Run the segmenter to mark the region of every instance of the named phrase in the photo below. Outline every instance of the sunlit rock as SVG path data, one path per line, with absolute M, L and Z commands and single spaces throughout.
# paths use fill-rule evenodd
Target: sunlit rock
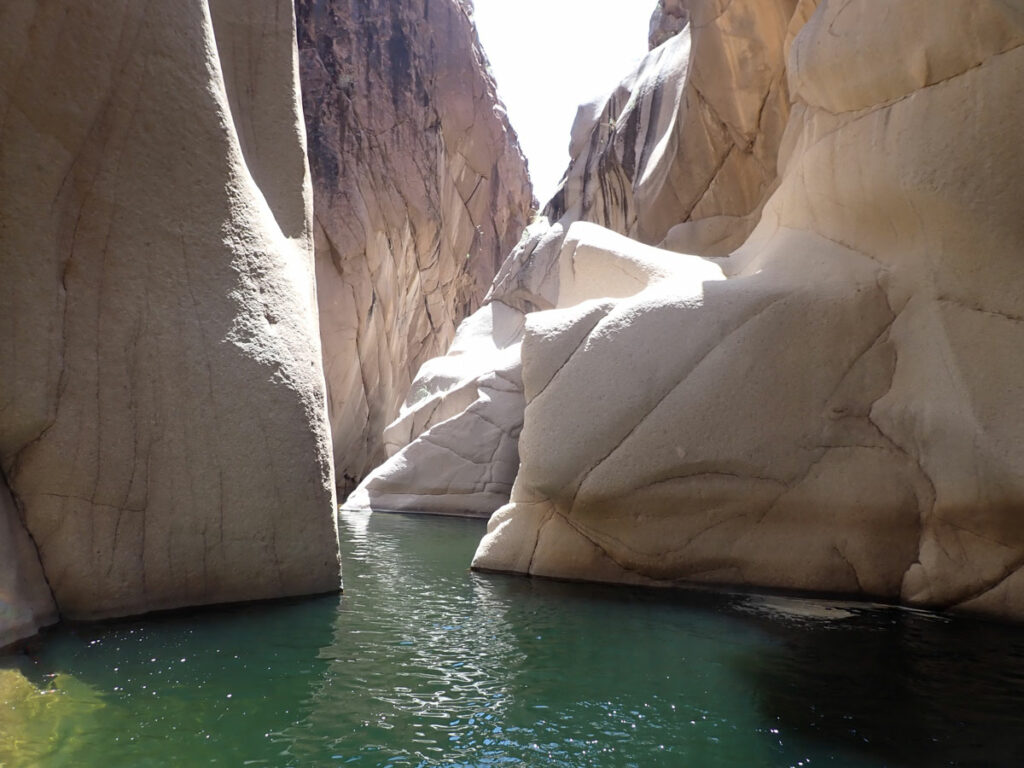
M 207 603 L 336 590 L 339 576 L 333 519 L 333 478 L 313 281 L 311 198 L 298 93 L 294 17 L 290 2 L 152 0 L 146 3 L 6 0 L 0 13 L 0 134 L 0 458 L 61 614 L 80 619 Z M 18 526 L 5 509 L 0 524 Z
M 788 73 L 794 106 L 779 157 L 781 179 L 749 241 L 719 264 L 728 279 L 694 287 L 669 276 L 627 299 L 617 300 L 542 391 L 529 387 L 535 369 L 548 370 L 559 356 L 529 330 L 549 312 L 527 316 L 522 355 L 527 406 L 520 444 L 522 463 L 509 505 L 495 515 L 473 563 L 478 567 L 564 577 L 666 584 L 700 582 L 831 591 L 1022 618 L 1024 614 L 1024 452 L 1019 441 L 1024 315 L 1020 187 L 1024 164 L 1015 127 L 1024 117 L 1018 89 L 1024 70 L 1024 5 L 1003 3 L 909 2 L 889 7 L 880 20 L 876 3 L 823 2 L 793 38 Z
M 789 95 L 785 72 L 785 41 L 796 0 L 697 0 L 674 12 L 689 13 L 689 26 L 652 51 L 610 96 L 579 107 L 570 142 L 571 163 L 562 184 L 544 211 L 550 220 L 592 221 L 648 244 L 661 244 L 668 249 L 703 255 L 725 255 L 742 243 L 756 223 L 760 207 L 776 177 L 776 156 L 789 113 Z
M 388 429 L 384 438 L 399 450 L 367 478 L 346 501 L 345 507 L 486 516 L 507 501 L 519 463 L 517 445 L 524 407 L 518 346 L 522 335 L 523 313 L 495 300 L 463 322 L 447 355 L 427 362 L 419 372 L 397 420 Z M 419 479 L 411 491 L 407 480 L 411 472 Z
M 726 253 L 729 243 L 740 244 L 757 219 L 753 218 L 774 179 L 776 151 L 788 111 L 788 94 L 784 77 L 783 50 L 793 2 L 771 3 L 735 2 L 721 9 L 714 3 L 691 3 L 691 17 L 701 20 L 649 54 L 607 99 L 581 106 L 572 130 L 569 168 L 559 190 L 501 267 L 486 298 L 527 313 L 575 303 L 581 294 L 620 296 L 635 292 L 637 284 L 616 271 L 630 258 L 608 260 L 606 275 L 595 267 L 586 275 L 603 288 L 567 282 L 563 252 L 575 250 L 577 242 L 563 243 L 566 230 L 576 221 L 595 222 L 648 243 L 665 242 L 701 254 Z M 459 490 L 448 496 L 437 468 L 450 459 L 446 450 L 424 442 L 414 419 L 411 429 L 388 430 L 390 461 L 367 478 L 363 488 L 389 488 L 389 498 L 403 497 L 402 508 L 467 510 L 487 515 L 505 501 L 498 489 L 511 482 L 518 462 L 501 436 L 517 431 L 523 417 L 515 398 L 503 397 L 476 401 L 466 424 L 459 424 L 460 415 L 449 410 L 446 432 L 475 435 L 480 416 L 504 427 L 485 440 L 469 441 L 470 450 L 455 460 L 461 466 Z M 357 492 L 345 503 L 349 506 L 383 505 L 383 497 Z M 431 407 L 431 401 L 415 396 L 419 385 L 414 382 L 403 412 Z M 743 85 L 718 88 L 708 84 L 729 83 L 732 72 Z M 428 367 L 462 367 L 462 361 L 433 362 Z M 518 364 L 506 371 L 506 378 L 519 379 Z M 740 32 L 761 27 L 760 38 Z M 491 461 L 500 450 L 501 467 Z

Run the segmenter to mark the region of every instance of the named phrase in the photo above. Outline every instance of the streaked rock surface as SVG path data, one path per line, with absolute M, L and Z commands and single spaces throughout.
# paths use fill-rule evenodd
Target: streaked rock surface
M 332 467 L 313 281 L 311 198 L 299 101 L 293 10 L 288 0 L 154 0 L 148 3 L 9 0 L 0 11 L 0 287 L 0 459 L 22 515 L 4 509 L 0 525 L 27 526 L 62 616 L 91 619 L 182 606 L 327 591 L 339 587 Z M 25 537 L 17 533 L 5 543 L 24 551 Z
M 869 1 L 733 2 L 685 2 L 691 25 L 659 46 L 609 102 L 582 108 L 573 136 L 573 164 L 560 194 L 505 264 L 488 297 L 524 313 L 520 375 L 526 404 L 511 502 L 494 515 L 473 563 L 478 568 L 567 578 L 663 585 L 702 583 L 832 592 L 1024 619 L 1024 455 L 1019 442 L 1024 321 L 1024 222 L 1018 207 L 1024 164 L 1018 131 L 1024 111 L 1017 87 L 1024 75 L 1024 3 L 912 0 L 880 10 Z M 700 121 L 684 110 L 678 130 L 666 130 L 651 82 L 684 105 L 693 87 Z M 651 129 L 651 150 L 620 132 L 637 104 Z M 757 50 L 778 51 L 785 68 L 744 70 Z M 435 493 L 428 477 L 405 476 L 410 494 L 417 484 Z M 690 36 L 690 56 L 669 55 Z
M 558 265 L 566 229 L 575 221 L 594 222 L 652 244 L 664 241 L 702 253 L 727 252 L 727 243 L 740 243 L 753 226 L 761 201 L 774 179 L 776 150 L 789 111 L 782 52 L 792 3 L 747 3 L 720 9 L 713 3 L 696 4 L 692 12 L 702 26 L 689 27 L 651 52 L 609 97 L 580 107 L 571 135 L 569 168 L 558 191 L 503 264 L 486 299 L 526 313 L 565 305 L 559 294 L 564 277 Z M 498 490 L 513 482 L 518 461 L 508 449 L 508 436 L 517 434 L 523 414 L 507 410 L 521 402 L 508 396 L 475 403 L 472 417 L 461 423 L 459 413 L 449 412 L 445 432 L 462 435 L 470 451 L 456 461 L 476 465 L 475 473 L 466 466 L 457 489 L 449 485 L 444 472 L 419 472 L 418 467 L 444 466 L 446 451 L 431 444 L 435 436 L 421 429 L 428 419 L 407 416 L 420 410 L 433 413 L 433 398 L 417 396 L 420 386 L 414 382 L 403 409 L 403 421 L 413 429 L 389 430 L 391 461 L 372 473 L 346 504 L 354 507 L 374 506 L 375 495 L 366 491 L 388 487 L 388 504 L 402 497 L 401 507 L 489 515 L 504 500 Z M 719 79 L 734 71 L 743 73 L 744 88 L 701 91 L 703 81 Z M 492 423 L 503 425 L 485 438 L 476 427 L 483 412 Z M 505 380 L 519 381 L 518 362 L 504 368 Z M 431 361 L 429 369 L 464 366 L 461 359 L 446 362 Z M 740 35 L 741 29 L 764 28 L 762 38 Z M 518 360 L 518 345 L 499 342 L 513 351 Z M 491 455 L 507 457 L 493 465 Z
M 517 240 L 531 211 L 532 193 L 518 143 L 499 102 L 466 5 L 458 0 L 374 0 L 359 3 L 340 0 L 297 0 L 300 64 L 316 210 L 315 239 L 320 320 L 338 483 L 346 489 L 386 458 L 384 428 L 396 418 L 419 366 L 446 351 L 460 321 L 478 308 L 499 265 Z
M 567 577 L 648 583 L 697 582 L 840 592 L 1024 619 L 1024 526 L 1024 454 L 1012 436 L 1019 427 L 1019 350 L 1024 342 L 1021 253 L 1024 227 L 1015 202 L 1024 164 L 1014 126 L 1024 118 L 1024 104 L 1014 90 L 1024 71 L 1024 5 L 903 2 L 881 24 L 870 2 L 823 2 L 793 40 L 788 72 L 795 106 L 780 154 L 781 179 L 749 241 L 720 264 L 728 280 L 693 285 L 672 276 L 615 304 L 568 359 L 530 335 L 549 312 L 528 316 L 522 354 L 527 409 L 520 447 L 523 461 L 509 505 L 495 515 L 475 560 L 476 567 Z M 532 369 L 557 365 L 559 377 L 542 392 L 531 389 Z M 586 419 L 592 403 L 600 403 L 600 419 Z
M 36 549 L 23 524 L 6 484 L 0 478 L 0 650 L 16 641 L 35 634 L 39 629 L 57 621 L 57 609 L 40 563 Z

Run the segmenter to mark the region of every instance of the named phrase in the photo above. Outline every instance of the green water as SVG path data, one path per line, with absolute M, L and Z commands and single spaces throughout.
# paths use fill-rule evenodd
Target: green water
M 668 766 L 1024 766 L 1024 629 L 884 609 L 873 610 L 778 599 L 671 594 L 472 574 L 465 569 L 484 527 L 479 521 L 406 516 L 345 514 L 342 519 L 346 595 L 60 629 L 35 642 L 26 654 L 0 659 L 0 765 L 5 766 Z

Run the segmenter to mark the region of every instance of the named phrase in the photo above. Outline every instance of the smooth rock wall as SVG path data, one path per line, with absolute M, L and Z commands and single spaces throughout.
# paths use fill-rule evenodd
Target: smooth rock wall
M 182 606 L 327 591 L 339 587 L 332 466 L 313 279 L 312 207 L 299 98 L 293 9 L 287 0 L 153 0 L 147 3 L 8 0 L 0 10 L 0 391 L 0 459 L 21 514 L 5 511 L 2 525 L 25 523 L 62 616 L 92 619 Z
M 347 489 L 388 456 L 384 430 L 397 416 L 419 366 L 447 350 L 462 319 L 477 309 L 499 265 L 519 237 L 532 208 L 532 194 L 523 157 L 498 98 L 466 4 L 456 0 L 297 1 L 301 71 L 314 188 L 316 260 L 321 331 L 339 487 Z
M 1024 223 L 1018 204 L 1024 160 L 1016 127 L 1024 117 L 1018 86 L 1024 75 L 1024 3 L 906 2 L 887 7 L 883 20 L 873 2 L 802 3 L 796 15 L 807 24 L 791 37 L 788 72 L 794 107 L 779 156 L 781 179 L 750 239 L 727 259 L 717 260 L 725 281 L 667 275 L 613 305 L 595 323 L 589 305 L 527 315 L 522 351 L 526 409 L 512 503 L 495 514 L 474 561 L 476 567 L 563 577 L 656 584 L 707 583 L 833 592 L 1024 619 L 1024 455 L 1019 448 L 1024 296 Z M 568 356 L 544 336 L 555 325 L 591 328 Z M 554 368 L 559 372 L 542 387 L 530 385 Z M 596 299 L 612 289 L 595 282 L 589 292 Z
M 675 2 L 663 11 L 687 17 L 689 24 L 653 50 L 610 96 L 579 107 L 570 142 L 570 165 L 561 186 L 543 212 L 552 221 L 591 221 L 645 243 L 685 253 L 722 256 L 740 245 L 756 224 L 760 208 L 775 180 L 777 151 L 790 111 L 785 65 L 785 41 L 797 0 L 689 0 L 683 9 Z
M 519 423 L 511 401 L 459 400 L 457 392 L 478 392 L 490 370 L 469 371 L 477 389 L 442 377 L 405 403 L 400 439 L 411 438 L 380 475 L 366 480 L 362 502 L 372 507 L 374 487 L 411 500 L 423 492 L 427 509 L 453 508 L 465 490 L 514 475 L 488 458 L 500 441 L 481 439 L 479 418 L 521 429 L 511 502 L 494 514 L 472 565 L 477 568 L 567 578 L 657 585 L 706 584 L 827 592 L 1024 620 L 1024 457 L 1019 448 L 1024 302 L 1024 220 L 1019 211 L 1024 156 L 1019 147 L 1024 104 L 1017 90 L 1024 76 L 1024 2 L 909 1 L 880 8 L 869 1 L 733 2 L 663 3 L 654 32 L 671 28 L 670 9 L 686 11 L 690 26 L 659 45 L 609 100 L 582 108 L 573 133 L 573 161 L 561 190 L 502 267 L 487 298 L 524 326 L 504 347 L 519 357 L 501 369 L 521 384 L 525 410 Z M 475 462 L 477 479 L 454 492 L 433 479 Z M 424 385 L 434 372 L 459 369 L 455 359 L 427 365 Z M 446 464 L 440 446 L 472 447 Z

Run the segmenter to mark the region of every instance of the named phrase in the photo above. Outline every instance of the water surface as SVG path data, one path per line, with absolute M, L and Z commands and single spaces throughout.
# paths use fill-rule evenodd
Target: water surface
M 474 574 L 465 569 L 484 527 L 475 520 L 347 513 L 342 516 L 346 595 L 62 628 L 33 643 L 28 653 L 0 659 L 0 766 L 638 766 L 1024 766 L 1024 629 L 898 610 L 777 598 L 668 593 Z

